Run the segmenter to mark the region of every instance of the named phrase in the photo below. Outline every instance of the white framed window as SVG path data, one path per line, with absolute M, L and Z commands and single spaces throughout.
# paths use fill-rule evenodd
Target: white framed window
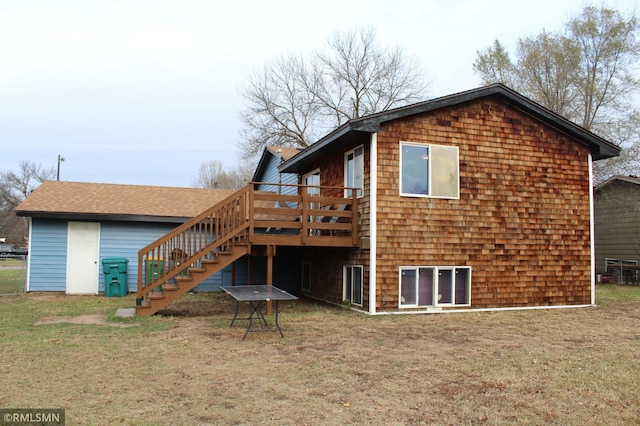
M 314 196 L 321 196 L 320 179 L 320 168 L 313 171 L 304 175 L 302 179 L 302 183 L 306 186 L 307 195 Z M 317 202 L 309 202 L 306 207 L 308 209 L 319 209 L 321 205 Z M 306 220 L 310 222 L 315 222 L 317 217 L 313 216 L 308 216 Z M 309 235 L 314 235 L 316 231 L 312 229 L 308 229 Z
M 455 199 L 459 198 L 459 156 L 458 147 L 414 143 L 408 142 L 400 142 L 400 194 L 404 196 L 446 198 Z
M 357 193 L 357 198 L 362 197 L 363 193 L 364 160 L 364 148 L 362 145 L 354 149 L 345 153 L 345 170 L 344 174 L 345 178 L 345 187 L 352 188 L 358 188 Z M 345 197 L 351 197 L 352 195 L 350 190 L 345 190 Z
M 471 267 L 441 266 L 401 266 L 400 270 L 399 287 L 399 308 L 405 308 L 435 306 L 470 306 L 471 272 Z
M 619 270 L 625 266 L 630 265 L 637 266 L 638 262 L 635 260 L 616 259 L 612 258 L 605 258 L 605 272 L 609 272 Z
M 302 179 L 303 185 L 307 185 L 307 193 L 310 195 L 320 195 L 320 169 L 316 169 L 316 170 L 304 175 Z
M 362 281 L 363 283 L 363 267 L 359 265 L 344 265 L 343 270 L 343 301 L 348 301 L 355 305 L 362 306 L 363 290 Z
M 301 279 L 301 290 L 304 292 L 311 292 L 311 264 L 308 262 L 303 262 L 302 264 Z

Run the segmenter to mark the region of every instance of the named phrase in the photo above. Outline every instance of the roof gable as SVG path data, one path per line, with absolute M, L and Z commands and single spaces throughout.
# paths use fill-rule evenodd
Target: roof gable
M 235 190 L 126 185 L 56 181 L 45 181 L 24 200 L 15 210 L 18 216 L 49 218 L 138 221 L 181 222 L 188 218 L 193 217 L 232 194 Z
M 323 154 L 325 149 L 330 149 L 334 144 L 379 131 L 382 123 L 388 122 L 419 114 L 457 105 L 489 97 L 496 97 L 501 101 L 542 122 L 566 134 L 575 140 L 590 147 L 594 160 L 609 158 L 619 155 L 620 148 L 614 144 L 575 124 L 501 84 L 495 84 L 488 86 L 482 87 L 386 111 L 351 120 L 341 126 L 293 158 L 285 162 L 281 168 L 281 172 L 299 172 L 308 164 L 320 158 Z
M 271 161 L 280 155 L 281 161 L 285 161 L 289 160 L 302 151 L 299 149 L 290 147 L 268 146 L 264 150 L 252 178 L 252 181 L 257 182 L 261 181 L 267 170 Z M 276 167 L 281 165 L 279 163 Z
M 600 190 L 608 186 L 618 182 L 623 182 L 635 185 L 640 185 L 640 178 L 633 176 L 618 175 L 614 175 L 605 181 L 599 184 L 595 188 L 596 190 Z

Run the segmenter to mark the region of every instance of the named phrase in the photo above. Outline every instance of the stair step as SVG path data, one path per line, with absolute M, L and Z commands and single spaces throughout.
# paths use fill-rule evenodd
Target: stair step
M 204 281 L 208 276 L 221 271 L 223 267 L 247 254 L 249 245 L 240 243 L 233 243 L 237 245 L 236 248 L 228 247 L 223 251 L 215 251 L 199 253 L 202 256 L 211 256 L 211 258 L 201 258 L 197 261 L 194 257 L 194 262 L 187 266 L 176 275 L 174 270 L 161 281 L 162 285 L 158 285 L 153 291 L 148 288 L 141 296 L 140 306 L 136 306 L 136 312 L 141 315 L 152 315 L 170 303 L 176 300 L 182 295 L 191 290 Z

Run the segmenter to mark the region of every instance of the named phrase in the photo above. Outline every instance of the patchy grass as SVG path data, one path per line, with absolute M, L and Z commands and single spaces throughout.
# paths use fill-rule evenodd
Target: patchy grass
M 598 284 L 596 291 L 596 303 L 602 306 L 606 306 L 613 304 L 629 302 L 634 303 L 640 303 L 640 286 L 622 286 L 614 284 Z
M 269 424 L 292 425 L 359 424 L 451 424 L 532 425 L 635 424 L 640 416 L 640 398 L 636 389 L 640 378 L 640 287 L 597 286 L 598 307 L 505 312 L 371 317 L 305 301 L 283 303 L 280 321 L 286 338 L 273 333 L 251 334 L 242 342 L 242 327 L 228 327 L 235 306 L 228 296 L 220 294 L 188 294 L 159 316 L 113 321 L 116 308 L 133 306 L 135 297 L 115 298 L 37 294 L 0 298 L 0 372 L 3 384 L 0 407 L 65 407 L 69 425 Z M 62 318 L 89 314 L 106 314 L 110 320 L 105 325 L 59 323 L 35 325 L 42 318 Z
M 2 260 L 0 263 L 0 295 L 17 294 L 24 291 L 23 287 L 24 285 L 25 274 L 23 262 L 11 260 Z

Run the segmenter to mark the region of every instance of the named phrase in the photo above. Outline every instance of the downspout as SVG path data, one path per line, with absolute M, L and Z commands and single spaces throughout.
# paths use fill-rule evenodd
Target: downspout
M 591 152 L 588 156 L 589 185 L 590 220 L 590 235 L 591 257 L 591 304 L 596 305 L 595 282 L 596 273 L 595 271 L 596 267 L 595 254 L 595 237 L 594 233 L 595 225 L 594 202 L 593 185 L 593 162 Z
M 280 170 L 280 166 L 282 165 L 282 151 L 280 147 L 277 151 L 277 164 L 278 178 L 278 182 L 277 195 L 281 195 L 282 178 L 282 174 Z M 280 200 L 278 199 L 275 203 L 274 207 L 277 208 L 281 208 L 282 206 Z
M 376 260 L 377 254 L 377 133 L 372 133 L 370 143 L 370 155 L 369 164 L 370 162 L 369 179 L 370 183 L 369 188 L 370 207 L 369 230 L 370 257 L 369 264 L 369 314 L 376 314 L 376 294 L 377 290 L 376 283 L 376 276 L 377 264 Z
M 31 262 L 32 256 L 33 258 L 32 251 L 33 253 L 32 246 L 33 226 L 32 222 L 33 218 L 29 217 L 28 219 L 28 250 L 26 258 L 26 280 L 24 289 L 26 293 L 30 291 Z

